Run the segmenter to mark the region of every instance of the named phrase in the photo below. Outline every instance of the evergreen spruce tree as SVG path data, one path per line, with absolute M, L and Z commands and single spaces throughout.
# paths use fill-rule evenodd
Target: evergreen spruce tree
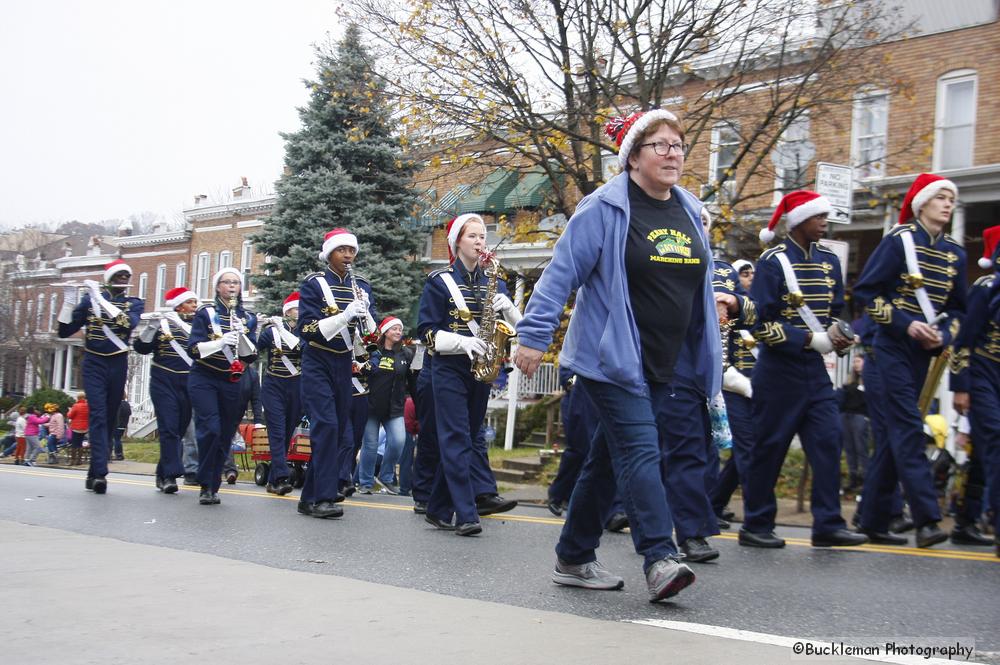
M 317 48 L 317 80 L 305 82 L 312 92 L 308 105 L 299 109 L 302 127 L 298 132 L 282 134 L 286 142 L 285 172 L 276 184 L 277 207 L 254 239 L 258 250 L 270 256 L 266 274 L 255 278 L 262 297 L 261 312 L 276 312 L 285 296 L 299 287 L 306 275 L 326 267 L 318 257 L 325 233 L 342 226 L 357 236 L 360 248 L 354 272 L 370 280 L 379 316 L 398 315 L 411 330 L 415 324 L 414 315 L 425 277 L 423 266 L 417 260 L 424 236 L 401 223 L 413 214 L 417 196 L 409 187 L 415 166 L 403 156 L 398 140 L 392 133 L 391 120 L 383 90 L 373 72 L 370 57 L 361 44 L 357 25 L 350 25 L 333 53 Z

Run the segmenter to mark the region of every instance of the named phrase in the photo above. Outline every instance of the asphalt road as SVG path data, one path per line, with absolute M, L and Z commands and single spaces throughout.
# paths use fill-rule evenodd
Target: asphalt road
M 296 496 L 277 498 L 250 484 L 222 490 L 222 506 L 198 506 L 197 493 L 188 488 L 171 497 L 154 491 L 151 477 L 112 475 L 105 497 L 83 491 L 83 474 L 75 471 L 4 466 L 0 468 L 0 520 L 228 558 L 283 569 L 338 576 L 445 595 L 607 621 L 679 622 L 699 627 L 712 626 L 796 638 L 863 641 L 937 637 L 975 641 L 977 660 L 1000 663 L 1000 561 L 991 549 L 944 545 L 928 550 L 868 546 L 849 549 L 819 549 L 808 546 L 809 530 L 789 528 L 778 531 L 790 544 L 782 551 L 739 548 L 734 533 L 712 539 L 722 554 L 717 563 L 692 565 L 699 579 L 671 603 L 648 604 L 640 561 L 627 534 L 607 534 L 598 553 L 603 564 L 626 579 L 622 592 L 589 592 L 553 586 L 549 578 L 561 520 L 530 506 L 484 520 L 484 534 L 472 539 L 436 530 L 412 512 L 410 499 L 384 496 L 355 497 L 345 503 L 345 516 L 339 520 L 318 520 L 295 514 Z

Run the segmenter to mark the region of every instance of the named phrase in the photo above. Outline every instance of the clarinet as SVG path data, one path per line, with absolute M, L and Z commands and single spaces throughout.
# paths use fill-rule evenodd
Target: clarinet
M 377 348 L 377 344 L 372 340 L 372 336 L 373 331 L 369 329 L 368 320 L 368 313 L 366 312 L 358 317 L 357 327 L 363 343 L 365 343 L 366 350 L 369 355 Z M 358 284 L 354 275 L 352 265 L 347 265 L 347 275 L 351 282 L 352 289 L 355 299 L 364 302 L 366 295 L 363 290 Z
M 241 380 L 245 367 L 244 363 L 239 359 L 239 342 L 233 348 L 234 359 L 231 363 L 229 381 L 233 383 L 237 383 Z M 236 332 L 240 335 L 244 334 L 242 322 L 235 312 L 238 302 L 236 297 L 232 297 L 228 299 L 227 306 L 229 310 L 230 326 L 230 330 Z

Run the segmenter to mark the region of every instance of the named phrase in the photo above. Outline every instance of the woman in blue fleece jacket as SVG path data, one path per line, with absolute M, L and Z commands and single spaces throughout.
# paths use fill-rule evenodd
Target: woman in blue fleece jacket
M 560 354 L 560 363 L 577 374 L 600 409 L 601 424 L 571 500 L 569 513 L 558 544 L 553 582 L 592 589 L 621 589 L 623 579 L 608 572 L 596 561 L 603 511 L 613 498 L 615 478 L 622 493 L 636 551 L 643 555 L 650 600 L 654 602 L 674 595 L 694 581 L 694 573 L 684 564 L 673 539 L 674 519 L 660 466 L 675 458 L 698 466 L 698 446 L 703 461 L 708 427 L 706 401 L 721 388 L 721 343 L 711 281 L 712 256 L 700 222 L 701 202 L 678 185 L 686 150 L 683 128 L 672 112 L 656 109 L 613 120 L 606 130 L 619 146 L 619 161 L 625 171 L 582 200 L 554 249 L 552 260 L 536 285 L 522 321 L 516 326 L 520 343 L 514 363 L 531 377 L 549 345 L 570 292 L 577 288 L 575 311 Z M 693 424 L 692 431 L 678 431 L 677 423 Z M 702 491 L 689 502 L 708 502 Z

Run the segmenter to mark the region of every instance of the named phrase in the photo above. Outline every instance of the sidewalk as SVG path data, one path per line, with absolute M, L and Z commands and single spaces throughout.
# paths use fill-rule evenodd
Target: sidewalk
M 5 662 L 94 664 L 187 662 L 312 664 L 338 661 L 382 663 L 396 662 L 448 664 L 662 662 L 667 653 L 670 660 L 691 665 L 711 665 L 738 660 L 743 665 L 787 662 L 792 655 L 789 648 L 609 620 L 598 620 L 372 583 L 337 576 L 285 570 L 216 556 L 0 521 L 0 544 L 7 564 L 4 587 L 5 605 L 13 611 L 0 629 Z M 650 608 L 649 616 L 664 615 Z

